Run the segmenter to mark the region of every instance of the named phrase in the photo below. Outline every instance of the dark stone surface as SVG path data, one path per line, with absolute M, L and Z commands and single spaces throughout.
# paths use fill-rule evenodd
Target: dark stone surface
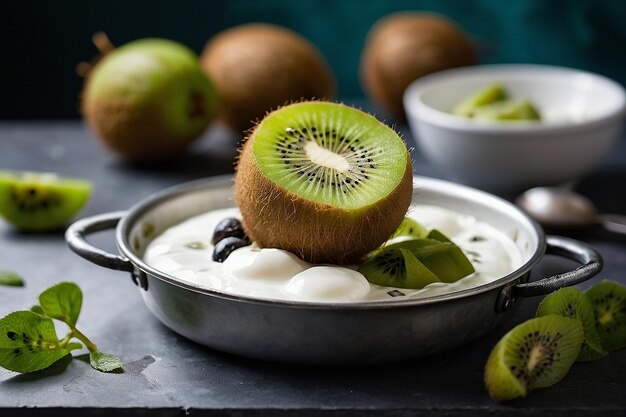
M 39 292 L 58 281 L 75 281 L 83 288 L 85 302 L 78 326 L 105 351 L 119 355 L 127 365 L 124 374 L 104 374 L 91 369 L 83 351 L 74 360 L 58 363 L 48 370 L 23 376 L 0 369 L 0 416 L 138 415 L 277 416 L 395 416 L 424 415 L 464 416 L 484 412 L 497 416 L 530 415 L 624 415 L 626 411 L 626 351 L 617 352 L 597 362 L 575 364 L 563 381 L 548 389 L 537 390 L 525 399 L 499 405 L 488 398 L 482 382 L 484 361 L 497 340 L 514 325 L 532 316 L 539 299 L 525 299 L 511 320 L 487 336 L 460 349 L 412 361 L 369 367 L 308 367 L 258 362 L 203 348 L 173 333 L 151 316 L 127 274 L 98 268 L 68 251 L 61 233 L 41 235 L 18 234 L 0 221 L 0 269 L 17 271 L 28 282 L 25 288 L 0 287 L 0 316 L 33 305 Z M 213 129 L 187 154 L 164 166 L 139 168 L 124 164 L 102 149 L 79 122 L 0 123 L 0 169 L 47 170 L 87 178 L 96 183 L 94 196 L 82 216 L 127 208 L 148 195 L 170 185 L 205 176 L 231 172 L 237 137 L 218 127 Z M 606 163 L 580 183 L 580 188 L 603 209 L 625 213 L 626 145 L 623 139 Z M 626 239 L 596 229 L 573 235 L 599 249 L 606 262 L 600 277 L 626 283 Z M 535 279 L 572 268 L 572 262 L 548 257 L 532 272 Z M 427 164 L 415 150 L 416 173 L 441 177 L 443 173 Z M 104 233 L 93 239 L 103 249 L 114 250 L 112 233 Z

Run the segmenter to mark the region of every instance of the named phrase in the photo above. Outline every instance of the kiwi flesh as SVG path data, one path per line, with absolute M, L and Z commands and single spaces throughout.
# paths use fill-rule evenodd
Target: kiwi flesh
M 53 230 L 61 228 L 87 203 L 93 186 L 87 181 L 75 179 L 61 178 L 54 174 L 48 173 L 14 172 L 1 171 L 0 176 L 0 215 L 19 230 L 33 232 Z
M 260 246 L 279 248 L 292 252 L 304 260 L 315 263 L 348 264 L 358 262 L 362 257 L 382 244 L 398 228 L 404 217 L 412 198 L 412 166 L 408 151 L 402 139 L 390 128 L 364 112 L 341 104 L 326 102 L 310 101 L 288 105 L 268 114 L 250 133 L 240 153 L 235 180 L 235 198 L 242 215 L 245 232 Z
M 612 351 L 626 347 L 626 287 L 612 281 L 604 280 L 590 288 L 585 293 L 594 310 L 597 328 L 598 333 L 603 346 L 607 351 Z
M 584 332 L 580 321 L 554 314 L 544 316 L 531 319 L 517 326 L 507 333 L 496 345 L 489 356 L 486 366 L 484 375 L 486 388 L 493 399 L 500 401 L 505 401 L 524 396 L 533 389 L 551 386 L 559 381 L 565 376 L 577 357 L 584 339 Z
M 398 228 L 391 237 L 390 239 L 394 239 L 400 237 L 420 238 L 424 238 L 428 235 L 428 231 L 425 227 L 415 220 L 410 217 L 405 217 L 402 222 Z
M 483 106 L 498 101 L 507 99 L 508 95 L 502 84 L 494 84 L 480 90 L 466 98 L 454 107 L 452 113 L 459 116 L 467 117 L 471 117 L 477 107 Z
M 107 148 L 132 161 L 145 163 L 172 157 L 201 135 L 217 113 L 217 96 L 214 86 L 201 69 L 197 55 L 185 46 L 169 40 L 148 38 L 134 41 L 115 49 L 104 56 L 88 74 L 82 96 L 82 113 L 88 124 Z
M 537 121 L 541 120 L 540 114 L 536 107 L 528 100 L 504 100 L 474 108 L 472 113 L 472 117 L 477 120 L 492 121 L 507 121 L 511 122 L 516 121 Z
M 584 341 L 576 361 L 589 361 L 598 359 L 607 355 L 607 353 L 602 345 L 600 337 L 596 328 L 596 321 L 592 304 L 590 302 L 579 289 L 571 287 L 567 287 L 554 292 L 543 299 L 539 305 L 536 314 L 537 317 L 552 314 L 558 314 L 579 320 L 583 327 L 584 335 Z
M 378 252 L 373 256 L 367 258 L 359 268 L 359 272 L 364 275 L 369 282 L 383 286 L 401 288 L 409 288 L 418 289 L 434 282 L 439 282 L 438 277 L 422 264 L 412 252 L 411 250 L 404 248 L 400 245 L 392 245 L 395 247 L 387 247 Z
M 332 99 L 335 93 L 335 81 L 330 69 L 319 50 L 311 43 L 299 34 L 280 26 L 258 23 L 252 23 L 237 26 L 217 34 L 209 40 L 201 55 L 202 67 L 215 84 L 220 98 L 219 119 L 227 125 L 241 133 L 253 126 L 255 121 L 262 118 L 269 111 L 287 103 L 303 99 Z
M 475 271 L 471 264 L 457 246 L 443 236 L 443 239 L 424 238 L 405 240 L 384 246 L 371 253 L 360 266 L 359 270 L 370 282 L 380 285 L 393 287 L 419 289 L 433 282 L 454 282 Z M 456 257 L 457 250 L 463 258 L 459 263 Z

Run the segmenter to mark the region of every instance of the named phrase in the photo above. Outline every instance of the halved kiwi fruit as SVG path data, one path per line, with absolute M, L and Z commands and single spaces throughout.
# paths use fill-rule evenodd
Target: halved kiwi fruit
M 573 318 L 580 321 L 584 332 L 584 341 L 580 352 L 577 359 L 579 361 L 589 361 L 598 359 L 607 355 L 607 353 L 603 347 L 600 338 L 596 329 L 596 321 L 592 304 L 590 302 L 579 289 L 571 287 L 567 287 L 554 292 L 543 299 L 539 305 L 536 314 L 537 317 L 552 314 L 559 314 L 563 316 Z
M 591 303 L 594 311 L 598 333 L 602 342 L 603 347 L 609 351 L 620 349 L 626 347 L 626 287 L 614 282 L 605 280 L 596 284 L 586 291 L 585 295 Z
M 268 114 L 250 134 L 241 151 L 235 181 L 236 201 L 241 211 L 246 232 L 259 246 L 279 248 L 290 251 L 308 262 L 341 264 L 354 263 L 379 246 L 394 233 L 404 218 L 412 197 L 412 165 L 405 143 L 392 129 L 362 111 L 336 103 L 311 101 L 288 105 Z
M 468 117 L 473 116 L 474 110 L 478 107 L 498 101 L 507 99 L 508 95 L 502 84 L 493 84 L 478 91 L 463 100 L 454 107 L 452 113 L 459 116 Z
M 57 229 L 63 226 L 84 206 L 88 199 L 92 188 L 92 184 L 85 180 L 62 178 L 50 173 L 13 172 L 1 171 L 0 176 L 0 214 L 10 223 L 19 229 L 25 231 L 44 231 Z
M 551 314 L 529 320 L 515 327 L 500 340 L 491 352 L 485 368 L 485 384 L 490 396 L 495 400 L 504 401 L 524 396 L 533 389 L 551 386 L 561 380 L 566 374 L 578 356 L 584 337 L 583 327 L 578 320 L 564 317 L 560 315 Z

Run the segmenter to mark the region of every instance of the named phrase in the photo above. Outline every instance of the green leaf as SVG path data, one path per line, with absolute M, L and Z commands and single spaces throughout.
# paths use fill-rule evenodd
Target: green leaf
M 72 326 L 76 324 L 82 305 L 82 292 L 76 284 L 68 282 L 63 282 L 49 288 L 39 295 L 40 304 L 46 315 L 53 318 L 63 321 Z
M 41 306 L 37 305 L 33 305 L 30 310 L 31 311 L 42 316 L 47 316 Z
M 103 372 L 110 372 L 123 369 L 123 364 L 119 358 L 111 354 L 104 353 L 99 351 L 90 353 L 90 362 L 92 367 L 97 370 Z
M 68 354 L 73 350 L 81 347 L 79 343 L 63 344 L 57 337 L 54 325 L 51 319 L 37 314 L 31 311 L 18 311 L 8 315 L 0 320 L 0 366 L 9 370 L 23 373 L 36 371 L 47 368 Z
M 0 285 L 11 286 L 16 286 L 20 287 L 24 286 L 24 280 L 20 276 L 15 273 L 7 271 L 0 271 Z

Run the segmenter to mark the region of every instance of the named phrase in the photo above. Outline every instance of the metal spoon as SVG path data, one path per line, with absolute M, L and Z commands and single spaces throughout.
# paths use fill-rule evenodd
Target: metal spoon
M 516 204 L 525 210 L 543 226 L 553 228 L 576 228 L 588 227 L 598 224 L 602 225 L 605 229 L 615 233 L 626 234 L 626 216 L 615 214 L 598 214 L 595 206 L 589 199 L 573 191 L 561 188 L 537 187 L 526 191 L 515 200 Z

